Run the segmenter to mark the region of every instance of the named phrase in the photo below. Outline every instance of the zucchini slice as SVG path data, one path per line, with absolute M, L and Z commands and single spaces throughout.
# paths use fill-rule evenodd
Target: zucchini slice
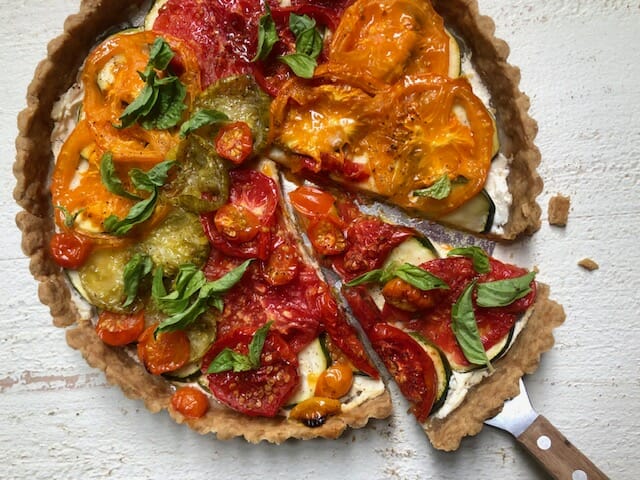
M 391 251 L 384 264 L 383 269 L 394 263 L 400 265 L 406 263 L 417 266 L 430 260 L 438 258 L 438 255 L 430 240 L 425 237 L 411 237 L 403 242 Z
M 494 220 L 495 210 L 495 204 L 485 189 L 481 192 L 452 213 L 439 218 L 438 220 L 444 224 L 474 233 L 486 233 L 490 232 Z
M 452 371 L 449 362 L 443 352 L 435 345 L 426 339 L 418 332 L 409 332 L 409 334 L 424 350 L 429 356 L 433 362 L 437 377 L 437 387 L 436 399 L 430 413 L 432 414 L 439 409 L 445 403 L 449 388 L 449 384 Z
M 306 347 L 298 355 L 300 382 L 299 387 L 287 403 L 291 406 L 314 396 L 315 387 L 318 376 L 328 367 L 327 357 L 320 340 L 317 338 Z
M 144 30 L 152 30 L 155 22 L 158 16 L 160 8 L 166 4 L 168 0 L 156 0 L 153 4 L 146 16 L 144 20 Z
M 505 355 L 509 348 L 513 339 L 515 330 L 515 324 L 505 336 L 486 351 L 488 357 L 491 362 L 498 359 Z M 451 368 L 458 372 L 467 372 L 484 368 L 482 365 L 460 365 L 450 361 Z

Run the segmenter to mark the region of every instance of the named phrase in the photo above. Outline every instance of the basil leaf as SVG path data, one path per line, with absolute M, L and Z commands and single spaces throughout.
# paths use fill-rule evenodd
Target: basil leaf
M 376 283 L 380 282 L 381 277 L 383 273 L 383 269 L 374 269 L 359 276 L 355 278 L 350 281 L 344 284 L 349 287 L 357 286 L 362 284 L 371 283 Z
M 451 192 L 452 185 L 450 180 L 447 174 L 445 174 L 430 186 L 426 188 L 413 191 L 413 195 L 415 196 L 432 198 L 437 200 L 441 200 L 449 196 Z
M 163 271 L 162 267 L 157 267 L 154 272 L 152 283 L 152 298 L 158 298 L 166 296 L 167 292 L 163 280 Z
M 301 53 L 295 53 L 277 57 L 278 60 L 290 67 L 294 74 L 302 78 L 312 78 L 317 64 L 316 60 L 305 54 Z
M 204 285 L 200 293 L 200 297 L 207 298 L 211 297 L 213 295 L 223 295 L 240 281 L 253 259 L 248 259 L 240 265 L 229 272 L 219 279 Z
M 260 367 L 260 358 L 267 335 L 270 328 L 273 322 L 270 321 L 256 331 L 249 345 L 249 360 L 254 369 Z
M 138 196 L 126 191 L 121 181 L 118 177 L 117 174 L 111 153 L 107 152 L 101 157 L 100 167 L 101 181 L 108 191 L 119 196 L 133 200 L 141 200 L 141 197 Z
M 149 256 L 138 253 L 136 253 L 126 265 L 123 274 L 124 290 L 126 297 L 123 307 L 128 307 L 133 303 L 137 295 L 140 283 L 151 271 L 153 267 L 152 259 Z
M 122 236 L 126 234 L 136 225 L 142 223 L 150 218 L 154 211 L 158 198 L 158 193 L 155 189 L 148 198 L 139 202 L 132 207 L 124 219 L 119 219 L 116 215 L 111 215 L 105 219 L 104 224 L 105 231 L 117 236 Z
M 269 322 L 255 332 L 249 345 L 249 355 L 243 355 L 231 349 L 227 348 L 223 349 L 210 364 L 206 373 L 219 373 L 231 370 L 238 372 L 246 371 L 256 369 L 260 367 L 260 358 L 269 329 L 273 322 Z
M 197 300 L 181 311 L 171 316 L 159 324 L 158 328 L 155 330 L 154 335 L 164 332 L 179 330 L 183 330 L 191 324 L 208 309 L 206 301 L 202 299 L 197 299 Z
M 174 53 L 167 42 L 162 37 L 157 37 L 150 49 L 149 64 L 150 65 L 159 70 L 166 70 L 174 56 Z
M 147 172 L 134 168 L 130 170 L 129 175 L 134 186 L 139 190 L 152 191 L 157 187 L 161 187 L 166 183 L 170 169 L 175 165 L 176 161 L 164 161 L 157 164 Z
M 256 56 L 251 60 L 254 62 L 260 60 L 265 60 L 269 55 L 273 47 L 279 39 L 274 21 L 271 14 L 268 4 L 265 4 L 266 12 L 259 20 L 258 31 L 258 42 Z
M 486 365 L 491 369 L 491 365 L 481 340 L 475 316 L 473 304 L 473 291 L 476 285 L 475 279 L 465 289 L 452 308 L 451 314 L 452 320 L 451 326 L 457 341 L 465 356 L 468 361 L 474 364 L 481 365 Z
M 71 228 L 74 226 L 76 219 L 81 212 L 85 210 L 84 208 L 80 209 L 72 214 L 68 210 L 65 206 L 57 205 L 53 207 L 58 209 L 63 213 L 64 217 L 64 225 L 69 228 Z
M 162 130 L 171 128 L 175 126 L 181 121 L 183 112 L 187 109 L 184 99 L 186 98 L 186 86 L 176 77 L 167 77 L 161 81 L 157 82 L 155 89 L 157 93 L 157 100 L 154 105 L 152 110 L 141 115 L 140 125 L 145 129 L 149 130 L 154 129 Z
M 232 370 L 235 372 L 241 372 L 251 370 L 252 366 L 249 360 L 248 356 L 240 354 L 228 348 L 223 349 L 211 363 L 207 369 L 207 373 L 219 373 Z
M 158 92 L 150 85 L 146 83 L 136 98 L 128 105 L 119 118 L 121 121 L 121 125 L 113 125 L 117 128 L 121 129 L 126 128 L 134 124 L 141 115 L 150 113 L 157 100 Z
M 536 276 L 534 271 L 520 277 L 483 283 L 478 283 L 477 294 L 477 304 L 482 307 L 501 307 L 509 305 L 519 299 L 524 297 L 532 291 L 530 285 Z
M 408 263 L 404 263 L 393 272 L 395 276 L 415 287 L 423 291 L 427 291 L 437 289 L 449 289 L 449 285 L 438 277 L 427 271 L 421 268 Z
M 220 111 L 207 109 L 199 109 L 196 113 L 191 116 L 187 121 L 182 124 L 179 134 L 181 138 L 185 138 L 190 133 L 204 126 L 221 123 L 229 121 L 229 117 Z
M 487 273 L 491 271 L 489 258 L 485 251 L 481 248 L 476 246 L 470 246 L 466 247 L 461 247 L 450 250 L 447 255 L 448 257 L 455 256 L 464 256 L 472 259 L 475 271 L 479 273 Z
M 289 17 L 289 27 L 291 31 L 297 39 L 303 32 L 308 30 L 316 28 L 316 21 L 310 17 L 306 15 L 299 15 L 292 12 Z

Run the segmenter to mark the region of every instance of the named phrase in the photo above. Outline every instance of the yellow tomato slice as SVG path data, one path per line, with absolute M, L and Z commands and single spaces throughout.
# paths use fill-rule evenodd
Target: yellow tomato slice
M 334 35 L 331 45 L 329 63 L 347 65 L 386 83 L 392 84 L 406 74 L 431 73 L 446 76 L 449 72 L 449 58 L 450 38 L 445 29 L 443 20 L 435 11 L 429 1 L 397 0 L 359 0 L 346 10 Z M 320 68 L 318 73 L 322 74 L 325 68 Z
M 144 71 L 149 60 L 149 49 L 159 34 L 148 31 L 141 31 L 133 33 L 122 33 L 110 37 L 92 51 L 86 61 L 82 76 L 85 93 L 83 108 L 84 114 L 99 146 L 104 150 L 112 153 L 115 162 L 140 162 L 151 164 L 164 160 L 169 152 L 178 144 L 179 139 L 176 129 L 166 130 L 147 130 L 136 124 L 126 128 L 119 129 L 114 126 L 121 124 L 120 117 L 128 105 L 138 96 L 144 85 L 138 73 Z M 163 35 L 175 54 L 176 73 L 187 88 L 187 106 L 200 89 L 200 76 L 198 64 L 194 54 L 185 44 L 175 38 Z

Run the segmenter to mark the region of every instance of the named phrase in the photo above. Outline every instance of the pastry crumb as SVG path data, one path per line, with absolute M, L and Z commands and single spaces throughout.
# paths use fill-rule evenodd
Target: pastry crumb
M 578 265 L 583 268 L 589 271 L 593 271 L 599 269 L 599 264 L 590 258 L 584 258 L 578 262 Z
M 548 220 L 550 225 L 566 227 L 568 219 L 570 204 L 570 197 L 559 194 L 550 199 L 548 207 Z

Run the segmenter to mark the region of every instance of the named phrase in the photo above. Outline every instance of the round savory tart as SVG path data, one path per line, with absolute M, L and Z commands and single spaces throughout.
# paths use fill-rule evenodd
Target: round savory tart
M 475 1 L 344 0 L 333 2 L 203 2 L 198 0 L 143 2 L 87 0 L 65 24 L 65 33 L 53 42 L 29 89 L 27 109 L 20 114 L 15 197 L 24 210 L 16 217 L 42 301 L 50 307 L 55 326 L 68 327 L 66 340 L 130 397 L 142 399 L 152 412 L 167 409 L 175 420 L 222 438 L 244 436 L 247 440 L 280 442 L 290 438 L 337 437 L 348 427 L 363 427 L 369 419 L 386 417 L 391 411 L 390 397 L 355 328 L 350 324 L 315 259 L 307 251 L 273 160 L 300 182 L 311 180 L 325 186 L 340 185 L 359 195 L 395 206 L 412 215 L 494 239 L 511 240 L 539 228 L 539 153 L 533 143 L 537 127 L 527 113 L 529 99 L 518 90 L 519 71 L 507 63 L 508 46 L 493 36 L 493 21 L 479 15 Z M 519 377 L 536 369 L 540 354 L 553 344 L 552 329 L 563 320 L 562 308 L 548 299 L 548 288 L 538 284 L 536 297 L 522 309 L 527 322 L 515 339 L 509 336 L 490 375 L 464 389 L 459 401 L 446 415 L 436 416 L 451 386 L 448 375 L 427 408 L 416 415 L 436 448 L 455 449 L 463 436 L 478 433 L 483 421 L 515 393 Z M 314 238 L 336 255 L 335 224 L 316 222 Z M 413 336 L 438 366 L 447 348 Z M 383 43 L 400 30 L 399 41 Z M 391 55 L 370 54 L 385 47 Z

